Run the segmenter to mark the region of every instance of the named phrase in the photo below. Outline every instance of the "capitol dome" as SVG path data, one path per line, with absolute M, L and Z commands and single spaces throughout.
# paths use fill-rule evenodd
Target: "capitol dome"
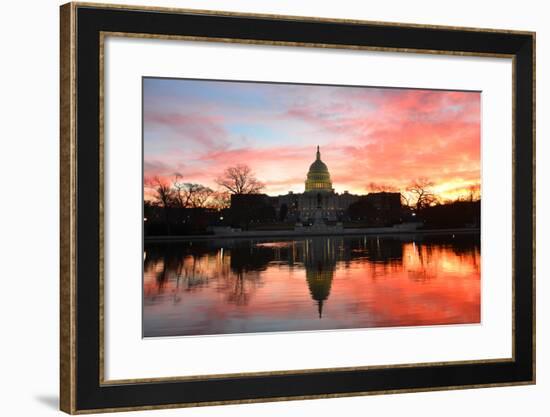
M 329 173 L 328 168 L 325 163 L 321 161 L 319 146 L 317 148 L 316 159 L 310 166 L 305 184 L 305 192 L 318 191 L 331 192 L 333 191 L 332 184 Z

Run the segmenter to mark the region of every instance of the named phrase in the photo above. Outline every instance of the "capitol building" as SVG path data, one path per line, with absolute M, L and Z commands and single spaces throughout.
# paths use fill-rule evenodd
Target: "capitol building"
M 275 209 L 278 218 L 285 218 L 289 220 L 304 221 L 322 218 L 323 220 L 334 221 L 341 219 L 350 205 L 358 200 L 359 196 L 351 194 L 346 191 L 340 194 L 335 192 L 333 186 L 329 170 L 326 164 L 322 161 L 319 146 L 318 146 L 314 162 L 310 165 L 305 182 L 305 189 L 303 193 L 296 193 L 290 192 L 284 195 L 269 197 L 270 203 Z

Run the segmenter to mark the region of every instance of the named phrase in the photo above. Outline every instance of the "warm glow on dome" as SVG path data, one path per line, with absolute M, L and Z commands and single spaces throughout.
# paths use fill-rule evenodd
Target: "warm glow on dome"
M 332 184 L 329 173 L 328 168 L 325 163 L 321 161 L 319 146 L 317 148 L 316 159 L 310 166 L 305 184 L 305 191 L 308 192 L 313 191 L 317 192 L 320 191 L 331 192 L 333 191 Z

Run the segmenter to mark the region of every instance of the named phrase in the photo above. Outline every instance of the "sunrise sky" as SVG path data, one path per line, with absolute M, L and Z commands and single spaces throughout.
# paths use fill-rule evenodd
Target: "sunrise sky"
M 315 159 L 316 146 L 320 145 L 322 159 L 328 166 L 336 192 L 367 193 L 370 183 L 388 185 L 403 191 L 411 180 L 424 176 L 435 183 L 434 190 L 445 200 L 468 194 L 468 187 L 480 183 L 480 93 L 425 90 L 228 82 L 145 78 L 143 83 L 144 133 L 144 179 L 155 176 L 168 178 L 179 172 L 185 182 L 198 183 L 217 190 L 215 179 L 227 166 L 247 163 L 266 186 L 263 192 L 273 195 L 304 191 L 304 182 L 309 166 Z

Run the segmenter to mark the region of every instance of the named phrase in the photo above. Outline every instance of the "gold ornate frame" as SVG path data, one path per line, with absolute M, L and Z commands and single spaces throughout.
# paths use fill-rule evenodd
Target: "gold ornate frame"
M 370 24 L 380 26 L 474 32 L 479 33 L 500 33 L 530 36 L 535 44 L 535 32 L 426 25 L 363 21 L 359 20 L 257 14 L 155 7 L 80 3 L 70 3 L 61 7 L 61 32 L 60 43 L 61 51 L 60 104 L 61 108 L 60 131 L 61 135 L 60 190 L 60 242 L 60 301 L 60 349 L 60 406 L 63 411 L 73 414 L 89 413 L 77 408 L 76 393 L 77 379 L 76 318 L 77 254 L 76 250 L 77 226 L 77 114 L 77 90 L 76 75 L 77 27 L 76 10 L 80 7 L 123 10 L 143 10 L 181 14 L 185 13 L 218 16 L 235 16 L 316 22 L 330 22 L 352 24 Z M 103 123 L 104 117 L 103 100 L 105 95 L 103 79 L 104 42 L 106 37 L 124 37 L 265 45 L 325 48 L 428 54 L 435 54 L 503 58 L 511 59 L 513 67 L 513 93 L 515 97 L 516 73 L 516 54 L 495 54 L 446 50 L 434 50 L 403 48 L 392 48 L 316 43 L 282 42 L 228 38 L 215 38 L 191 36 L 173 36 L 139 33 L 101 32 L 99 42 L 100 56 L 100 124 L 100 172 L 99 230 L 100 242 L 99 261 L 100 315 L 100 364 L 99 384 L 103 386 L 129 384 L 213 379 L 221 377 L 237 377 L 255 375 L 278 375 L 316 372 L 321 371 L 362 370 L 455 364 L 510 362 L 515 361 L 515 330 L 513 326 L 512 357 L 502 359 L 406 364 L 395 366 L 377 366 L 313 369 L 235 374 L 201 375 L 186 377 L 151 378 L 118 380 L 106 380 L 104 369 L 104 342 L 103 338 L 104 312 L 103 220 L 104 216 L 103 192 L 104 186 L 103 150 L 104 138 Z M 533 355 L 533 378 L 529 381 L 373 391 L 237 400 L 93 409 L 92 412 L 123 411 L 228 404 L 343 397 L 351 396 L 441 390 L 535 384 L 535 355 Z M 533 178 L 535 170 L 535 102 L 533 98 Z M 535 266 L 533 262 L 533 322 L 535 319 Z M 535 203 L 533 198 L 533 258 L 535 249 Z M 512 124 L 515 122 L 516 109 L 514 100 Z M 535 94 L 535 77 L 533 77 L 533 97 Z M 515 186 L 512 197 L 514 202 L 516 198 Z M 535 347 L 535 331 L 533 331 L 533 347 Z M 535 66 L 535 53 L 533 52 L 533 69 Z M 512 289 L 512 296 L 515 297 L 515 284 Z M 535 183 L 533 179 L 533 197 L 535 192 Z M 511 319 L 514 324 L 515 309 Z M 515 167 L 513 163 L 513 175 L 515 178 Z M 516 232 L 513 222 L 513 237 Z M 512 271 L 514 275 L 515 266 L 513 262 Z M 514 125 L 511 130 L 515 135 Z

